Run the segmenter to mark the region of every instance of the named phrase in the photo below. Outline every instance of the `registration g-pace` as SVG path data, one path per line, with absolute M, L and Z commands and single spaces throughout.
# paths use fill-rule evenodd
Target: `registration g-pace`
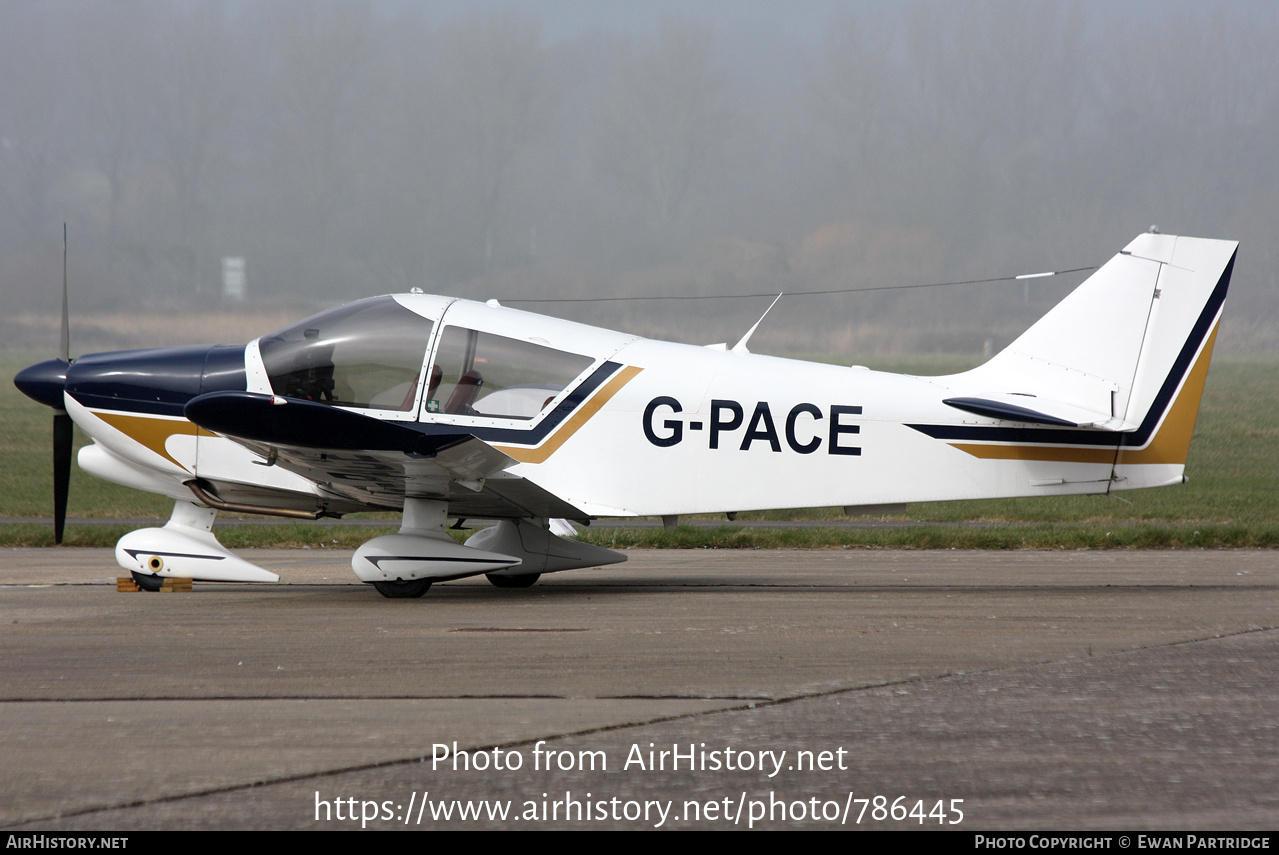
M 621 562 L 625 555 L 575 540 L 572 524 L 593 520 L 842 505 L 849 513 L 918 501 L 1104 493 L 1180 483 L 1236 252 L 1236 242 L 1147 233 L 1139 236 L 1004 350 L 974 370 L 947 376 L 909 376 L 751 354 L 745 343 L 704 347 L 646 339 L 486 303 L 413 293 L 366 299 L 326 311 L 241 346 L 192 346 L 123 351 L 39 362 L 14 380 L 25 394 L 55 409 L 55 521 L 64 524 L 71 421 L 93 439 L 77 455 L 80 468 L 101 478 L 175 499 L 172 516 L 164 526 L 133 531 L 118 541 L 115 558 L 146 588 L 155 590 L 168 575 L 215 581 L 276 581 L 278 577 L 223 548 L 211 531 L 218 510 L 311 518 L 371 510 L 403 511 L 400 532 L 371 539 L 354 552 L 355 575 L 389 597 L 419 597 L 435 582 L 483 574 L 497 587 L 531 586 L 543 573 Z M 494 521 L 459 544 L 447 531 L 451 517 Z

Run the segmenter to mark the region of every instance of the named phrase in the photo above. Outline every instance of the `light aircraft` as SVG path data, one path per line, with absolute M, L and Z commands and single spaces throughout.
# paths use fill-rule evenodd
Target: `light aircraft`
M 313 518 L 374 509 L 403 509 L 401 530 L 363 543 L 351 561 L 356 576 L 388 597 L 420 597 L 432 583 L 484 573 L 496 587 L 526 587 L 544 573 L 625 561 L 625 555 L 573 540 L 565 520 L 712 513 L 843 505 L 849 513 L 884 511 L 914 501 L 1104 493 L 1180 483 L 1236 252 L 1236 242 L 1147 233 L 1139 236 L 1003 351 L 972 371 L 941 377 L 909 376 L 750 354 L 745 344 L 706 347 L 655 341 L 485 303 L 414 293 L 365 299 L 323 312 L 241 346 L 194 346 L 122 351 L 40 362 L 15 377 L 20 390 L 55 409 L 56 520 L 59 538 L 65 515 L 71 420 L 94 441 L 78 453 L 80 468 L 98 477 L 175 499 L 167 524 L 128 533 L 116 544 L 116 560 L 149 590 L 171 575 L 218 581 L 275 581 L 279 578 L 224 549 L 210 531 L 218 510 Z M 450 517 L 498 521 L 459 544 L 445 531 Z

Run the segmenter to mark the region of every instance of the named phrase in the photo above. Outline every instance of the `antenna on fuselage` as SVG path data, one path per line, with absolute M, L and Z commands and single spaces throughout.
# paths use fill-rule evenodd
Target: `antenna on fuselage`
M 731 350 L 735 353 L 751 353 L 747 348 L 747 343 L 767 315 L 782 297 L 784 292 L 779 293 L 762 315 Z

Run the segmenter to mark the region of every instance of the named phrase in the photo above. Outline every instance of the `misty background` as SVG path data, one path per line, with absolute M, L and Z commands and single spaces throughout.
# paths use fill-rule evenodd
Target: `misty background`
M 56 349 L 63 221 L 70 231 L 73 351 L 199 341 L 242 341 L 315 310 L 359 297 L 411 289 L 485 299 L 646 335 L 693 342 L 736 341 L 772 299 L 532 304 L 519 299 L 749 294 L 924 284 L 1099 265 L 1145 229 L 1242 241 L 1219 348 L 1279 352 L 1279 162 L 1279 6 L 1271 2 L 775 2 L 771 0 L 456 2 L 201 2 L 17 0 L 0 4 L 0 348 Z M 1052 279 L 783 299 L 751 342 L 757 353 L 977 352 L 1006 344 L 1087 274 Z M 246 301 L 223 297 L 223 257 L 244 258 Z

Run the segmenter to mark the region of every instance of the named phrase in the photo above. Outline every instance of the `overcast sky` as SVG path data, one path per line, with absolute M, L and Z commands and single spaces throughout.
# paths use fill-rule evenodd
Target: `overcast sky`
M 13 2 L 0 5 L 0 291 L 6 312 L 55 310 L 47 280 L 59 267 L 61 223 L 73 236 L 78 303 L 86 307 L 211 306 L 220 301 L 223 257 L 245 257 L 250 300 L 328 303 L 413 287 L 482 298 L 797 291 L 997 276 L 1102 262 L 1152 223 L 1166 231 L 1242 240 L 1225 347 L 1275 348 L 1279 7 L 1272 3 L 793 2 Z M 986 328 L 1006 338 L 1056 300 L 1069 284 L 783 303 L 782 326 L 805 331 L 813 346 L 975 348 Z M 644 332 L 691 338 L 722 324 L 727 335 L 762 307 L 561 307 L 556 312 Z M 773 340 L 778 347 L 804 348 L 802 334 Z

